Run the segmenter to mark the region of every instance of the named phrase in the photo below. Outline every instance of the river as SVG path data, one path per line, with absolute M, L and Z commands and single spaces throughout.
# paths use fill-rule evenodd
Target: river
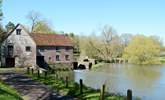
M 96 89 L 100 89 L 100 87 L 104 84 L 106 84 L 106 91 L 112 93 L 119 93 L 123 95 L 127 95 L 126 94 L 127 89 L 131 89 L 133 92 L 133 96 L 137 96 L 141 98 L 143 100 L 165 100 L 165 65 L 143 65 L 123 64 L 106 64 L 94 70 L 89 71 L 85 70 L 75 70 L 74 73 L 74 79 L 77 83 L 79 80 L 79 79 L 83 79 L 83 81 L 85 85 Z

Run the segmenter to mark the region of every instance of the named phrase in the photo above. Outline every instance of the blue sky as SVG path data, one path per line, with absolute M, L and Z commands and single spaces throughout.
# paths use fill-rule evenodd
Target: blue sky
M 106 24 L 113 26 L 113 28 L 117 30 L 118 33 L 129 33 L 136 34 L 138 33 L 148 35 L 155 35 L 159 36 L 165 40 L 165 0 L 2 0 L 4 1 L 2 7 L 3 12 L 4 14 L 3 23 L 4 25 L 8 23 L 8 21 L 13 21 L 11 22 L 17 23 L 28 24 L 28 22 L 25 16 L 31 11 L 33 10 L 39 12 L 46 18 L 50 21 L 53 26 L 52 27 L 57 31 L 73 32 L 77 34 L 81 34 L 86 35 L 90 34 L 93 30 L 98 31 L 100 27 L 104 26 Z

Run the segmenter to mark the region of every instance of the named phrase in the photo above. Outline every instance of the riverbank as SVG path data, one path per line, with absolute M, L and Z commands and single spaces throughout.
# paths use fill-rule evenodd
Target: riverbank
M 23 100 L 16 90 L 9 86 L 5 84 L 1 81 L 0 82 L 0 100 Z
M 92 65 L 92 70 L 96 69 L 104 65 L 105 64 L 107 63 L 97 63 L 99 64 Z
M 36 72 L 35 74 L 31 75 L 33 74 L 28 75 L 31 77 L 35 80 L 40 82 L 44 84 L 49 86 L 50 87 L 54 90 L 58 92 L 61 95 L 66 96 L 64 95 L 69 95 L 77 98 L 83 100 L 98 100 L 100 97 L 100 90 L 95 90 L 89 87 L 87 87 L 83 85 L 83 94 L 81 94 L 79 88 L 79 84 L 74 82 L 73 80 L 70 80 L 69 76 L 67 82 L 68 85 L 66 87 L 66 80 L 63 76 L 63 78 L 58 76 L 59 75 L 53 74 L 49 74 L 45 77 L 43 74 L 38 77 L 38 75 Z M 117 95 L 115 94 L 110 94 L 106 92 L 104 96 L 105 98 L 105 100 L 122 100 L 126 99 L 126 97 L 118 94 Z

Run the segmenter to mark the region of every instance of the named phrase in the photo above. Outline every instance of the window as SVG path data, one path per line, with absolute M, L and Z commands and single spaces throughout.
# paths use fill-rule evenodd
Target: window
M 26 46 L 26 51 L 29 52 L 31 51 L 31 47 L 30 46 Z
M 60 47 L 56 47 L 56 52 L 60 52 Z
M 17 29 L 16 32 L 17 35 L 20 35 L 21 33 L 21 29 Z
M 69 61 L 69 55 L 65 55 L 65 60 L 68 61 Z
M 51 59 L 51 57 L 49 57 L 49 62 Z
M 44 49 L 40 49 L 40 52 L 44 52 L 46 50 Z
M 58 55 L 56 55 L 56 61 L 60 61 L 60 56 Z

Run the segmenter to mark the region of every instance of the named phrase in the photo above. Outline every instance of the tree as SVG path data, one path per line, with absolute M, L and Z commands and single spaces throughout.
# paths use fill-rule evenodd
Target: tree
M 39 13 L 34 11 L 30 11 L 32 12 L 29 12 L 27 16 L 26 16 L 29 21 L 30 21 L 31 27 L 30 25 L 31 29 L 30 32 L 33 32 L 34 30 L 34 26 L 38 23 L 36 22 L 40 21 L 41 18 L 39 17 L 41 17 Z
M 1 24 L 2 19 L 3 15 L 1 7 L 2 7 L 2 0 L 0 0 L 0 45 L 2 41 L 6 34 L 5 35 L 5 31 Z
M 99 52 L 94 48 L 98 48 L 98 45 L 97 47 L 96 42 L 97 42 L 95 37 L 93 34 L 93 37 L 84 36 L 80 36 L 79 39 L 79 46 L 81 54 L 81 56 L 88 56 L 89 58 L 93 58 L 97 59 L 99 54 L 101 53 L 97 53 Z
M 47 20 L 43 20 L 41 17 L 41 16 L 38 12 L 32 11 L 28 13 L 27 18 L 29 20 L 30 24 L 30 32 L 33 33 L 55 33 L 55 31 L 51 28 L 50 24 Z
M 14 23 L 13 23 L 9 21 L 7 25 L 5 27 L 7 31 L 8 32 L 15 28 L 15 27 Z
M 98 41 L 95 43 L 91 41 L 90 42 L 92 48 L 96 48 L 94 49 L 98 51 L 96 52 L 99 53 L 99 57 L 105 60 L 112 60 L 114 58 L 119 57 L 119 54 L 120 56 L 122 52 L 121 52 L 122 50 L 121 41 L 118 35 L 117 34 L 117 33 L 111 26 L 105 25 L 102 30 L 101 32 L 101 36 L 94 41 Z
M 55 33 L 51 28 L 47 21 L 40 21 L 36 22 L 36 23 L 33 27 L 33 33 Z
M 2 0 L 0 0 L 0 22 L 2 19 L 3 15 L 1 7 L 2 7 Z
M 149 37 L 141 35 L 136 35 L 135 37 L 134 35 L 127 47 L 125 48 L 123 57 L 124 57 L 126 60 L 127 58 L 130 63 L 141 64 L 152 64 L 159 63 L 158 59 L 155 57 L 159 56 L 161 48 L 161 44 L 160 41 L 159 41 L 156 39 L 152 37 Z
M 95 32 L 88 37 L 89 36 L 81 36 L 80 39 L 80 48 L 81 54 L 85 55 L 91 58 L 107 60 L 112 60 L 112 59 L 117 57 L 121 57 L 122 51 L 123 50 L 122 47 L 120 38 L 117 34 L 116 32 L 111 26 L 105 25 L 101 31 L 100 34 L 102 35 L 98 36 L 95 36 Z
M 126 47 L 129 43 L 132 37 L 132 35 L 127 33 L 125 33 L 120 36 L 123 46 Z
M 73 44 L 74 48 L 73 47 L 74 59 L 77 60 L 79 58 L 80 54 L 80 49 L 79 40 L 80 42 L 79 36 L 74 34 L 75 33 L 67 33 L 69 34 L 65 33 L 66 37 L 67 35 L 71 40 Z M 64 33 L 64 32 L 63 31 L 63 33 Z

